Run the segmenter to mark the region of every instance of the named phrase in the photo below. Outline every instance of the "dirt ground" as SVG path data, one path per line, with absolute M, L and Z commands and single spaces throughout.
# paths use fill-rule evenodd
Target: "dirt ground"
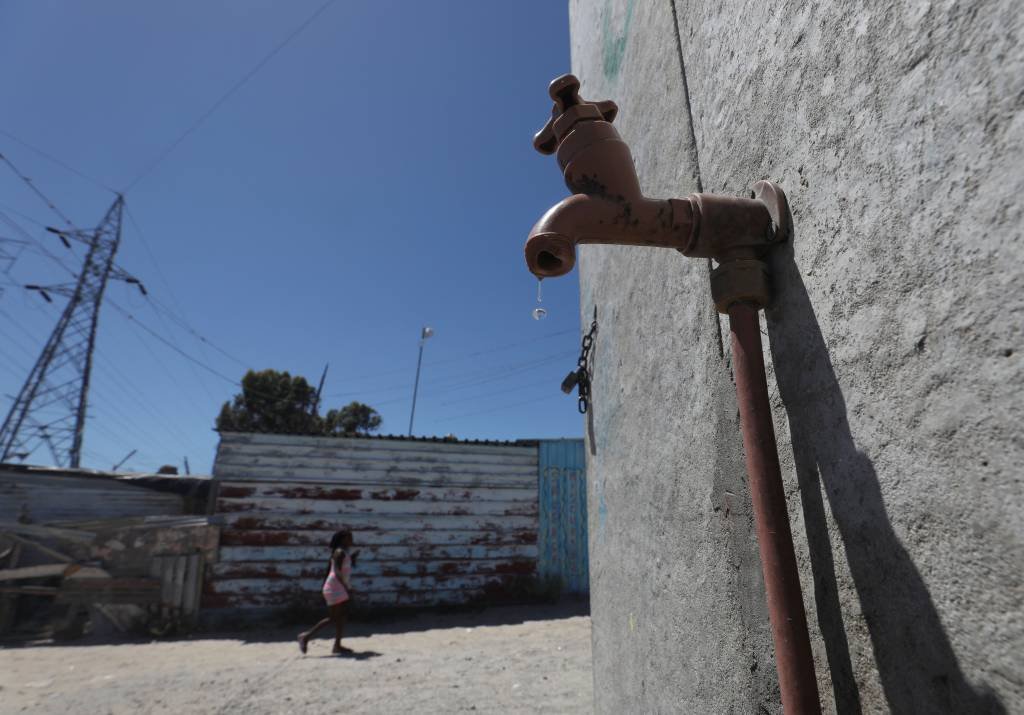
M 307 655 L 302 656 L 293 638 L 298 628 L 230 634 L 204 634 L 173 641 L 86 641 L 8 645 L 0 649 L 0 712 L 65 713 L 449 713 L 583 713 L 592 711 L 590 619 L 558 607 L 494 608 L 475 614 L 424 615 L 387 624 L 352 624 L 344 643 L 356 652 L 348 657 L 330 657 L 330 639 L 312 641 Z

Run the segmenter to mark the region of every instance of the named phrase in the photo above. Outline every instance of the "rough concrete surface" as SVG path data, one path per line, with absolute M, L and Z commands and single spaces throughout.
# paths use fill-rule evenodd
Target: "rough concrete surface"
M 758 178 L 780 182 L 789 194 L 796 235 L 773 259 L 777 296 L 763 323 L 773 408 L 824 709 L 829 712 L 1024 712 L 1024 430 L 1022 193 L 1024 189 L 1024 64 L 1019 2 L 889 2 L 615 1 L 571 4 L 573 65 L 587 96 L 619 102 L 617 127 L 632 147 L 644 191 L 655 197 L 683 196 L 697 189 L 741 195 Z M 728 364 L 727 321 L 720 321 L 726 355 L 720 358 L 718 332 L 708 297 L 706 264 L 660 250 L 586 246 L 580 251 L 581 310 L 586 325 L 596 305 L 599 323 L 589 458 L 595 694 L 599 710 L 738 712 L 780 709 Z
M 719 348 L 718 328 L 708 289 L 708 265 L 665 250 L 592 246 L 579 248 L 582 323 L 589 325 L 597 308 L 598 331 L 593 351 L 593 403 L 588 430 L 588 472 L 595 699 L 599 712 L 755 712 L 760 702 L 775 703 L 770 637 L 749 508 L 731 382 Z M 643 190 L 652 197 L 684 196 L 699 188 L 671 6 L 666 2 L 607 5 L 581 2 L 571 5 L 573 70 L 581 79 L 584 98 L 614 99 L 620 106 L 617 127 L 634 152 Z M 558 171 L 550 159 L 540 170 Z
M 311 642 L 308 654 L 302 657 L 293 638 L 298 629 L 265 631 L 218 637 L 201 635 L 187 641 L 53 645 L 0 649 L 0 713 L 268 713 L 365 713 L 375 715 L 394 713 L 585 713 L 592 712 L 589 617 L 568 616 L 560 609 L 491 609 L 477 616 L 422 617 L 418 622 L 393 624 L 384 633 L 367 634 L 366 626 L 353 626 L 360 636 L 345 639 L 354 656 L 331 657 L 329 638 Z

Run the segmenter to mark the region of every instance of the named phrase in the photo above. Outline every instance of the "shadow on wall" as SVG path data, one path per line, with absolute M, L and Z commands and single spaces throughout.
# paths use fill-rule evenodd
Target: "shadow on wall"
M 787 410 L 813 572 L 817 617 L 826 647 L 837 712 L 843 715 L 862 711 L 839 599 L 838 584 L 822 495 L 823 488 L 841 538 L 873 648 L 878 671 L 890 709 L 898 713 L 1005 713 L 1005 708 L 993 692 L 984 688 L 975 689 L 963 674 L 924 581 L 890 524 L 874 464 L 855 446 L 847 419 L 846 406 L 819 325 L 789 244 L 778 249 L 773 268 L 778 294 L 767 316 L 771 350 L 782 400 Z

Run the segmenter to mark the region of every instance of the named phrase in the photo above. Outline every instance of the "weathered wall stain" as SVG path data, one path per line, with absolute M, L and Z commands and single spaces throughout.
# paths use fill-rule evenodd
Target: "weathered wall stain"
M 625 4 L 625 17 L 620 28 L 617 32 L 612 30 L 612 20 L 613 8 L 610 0 L 605 5 L 603 16 L 602 36 L 603 52 L 603 69 L 605 78 L 612 81 L 618 77 L 621 67 L 631 27 L 635 0 L 628 0 Z

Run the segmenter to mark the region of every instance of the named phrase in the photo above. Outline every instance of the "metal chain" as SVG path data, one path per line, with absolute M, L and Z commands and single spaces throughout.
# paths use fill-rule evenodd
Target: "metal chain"
M 581 351 L 577 364 L 577 368 L 573 371 L 563 380 L 561 388 L 568 395 L 575 386 L 578 390 L 578 409 L 581 414 L 586 414 L 588 410 L 591 396 L 591 390 L 589 356 L 598 326 L 596 316 L 587 334 L 582 337 Z

